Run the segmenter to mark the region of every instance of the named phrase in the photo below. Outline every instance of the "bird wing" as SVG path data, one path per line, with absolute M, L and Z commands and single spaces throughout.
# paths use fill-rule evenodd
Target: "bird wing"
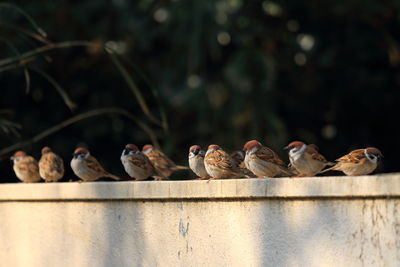
M 38 162 L 34 158 L 30 156 L 26 156 L 24 160 L 26 163 L 27 168 L 30 173 L 38 173 L 39 171 Z
M 51 153 L 51 157 L 50 160 L 54 163 L 51 171 L 54 171 L 58 173 L 64 173 L 64 166 L 63 159 L 57 155 L 53 153 Z
M 216 150 L 209 155 L 205 157 L 205 161 L 206 161 L 208 165 L 211 165 L 219 168 L 225 171 L 232 171 L 232 169 L 235 169 L 235 165 L 233 161 L 230 157 L 225 151 L 221 150 Z
M 309 154 L 313 160 L 316 160 L 322 162 L 327 162 L 327 161 L 324 156 L 320 154 L 316 148 L 316 146 L 312 146 L 308 145 L 305 152 Z
M 41 158 L 39 162 L 39 166 L 43 172 L 44 172 L 48 175 L 52 176 L 60 174 L 63 175 L 64 173 L 64 164 L 62 158 L 55 154 L 55 153 L 50 152 L 45 154 L 44 154 Z
M 276 164 L 281 166 L 286 167 L 285 163 L 282 161 L 274 151 L 266 147 L 262 147 L 256 152 L 255 153 L 259 159 Z
M 149 159 L 149 158 L 142 153 L 138 154 L 127 157 L 127 160 L 132 163 L 132 164 L 145 170 L 147 171 L 145 172 L 154 172 L 154 168 Z
M 358 150 L 351 151 L 349 154 L 345 155 L 338 159 L 336 161 L 344 163 L 359 163 L 361 160 L 365 158 L 364 151 L 364 149 L 356 149 Z
M 102 173 L 106 174 L 107 173 L 97 160 L 97 159 L 92 156 L 90 156 L 84 161 L 82 161 L 86 164 L 87 168 L 92 170 L 98 173 Z
M 236 167 L 233 160 L 231 158 L 225 151 L 221 150 L 217 150 L 213 152 L 213 156 L 214 156 L 216 162 L 218 162 L 218 166 L 225 170 L 233 171 Z
M 236 151 L 232 153 L 231 152 L 230 156 L 232 160 L 233 160 L 235 164 L 239 166 L 244 160 L 243 153 L 242 155 L 241 151 Z
M 152 162 L 153 164 L 156 168 L 165 169 L 170 169 L 175 167 L 176 165 L 172 160 L 167 157 L 164 153 L 158 150 L 154 150 L 148 154 L 147 155 Z

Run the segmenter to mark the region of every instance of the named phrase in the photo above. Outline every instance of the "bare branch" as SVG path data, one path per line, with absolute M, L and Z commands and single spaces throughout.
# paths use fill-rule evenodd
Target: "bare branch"
M 0 21 L 0 25 L 3 27 L 11 29 L 21 33 L 25 35 L 42 43 L 47 44 L 51 43 L 51 42 L 40 35 L 25 29 L 21 27 L 16 26 L 12 24 L 10 24 Z
M 25 65 L 24 70 L 24 74 L 26 82 L 26 94 L 28 94 L 30 90 L 30 76 L 28 68 Z
M 11 3 L 0 3 L 0 8 L 4 7 L 9 8 L 11 8 L 15 10 L 27 19 L 30 23 L 42 37 L 46 38 L 47 37 L 47 33 L 43 30 L 29 14 L 20 8 L 18 6 Z
M 77 108 L 77 104 L 75 103 L 71 100 L 66 92 L 56 80 L 49 75 L 43 71 L 37 68 L 30 67 L 30 69 L 37 73 L 47 80 L 50 84 L 52 84 L 57 91 L 60 95 L 64 101 L 64 102 L 71 111 L 73 111 Z
M 132 92 L 136 98 L 141 108 L 144 113 L 151 121 L 159 126 L 162 126 L 162 124 L 151 112 L 143 96 L 138 87 L 127 70 L 120 61 L 117 56 L 111 48 L 105 46 L 105 50 L 110 57 L 112 61 L 115 65 L 128 85 L 129 88 Z
M 29 139 L 22 141 L 0 150 L 0 157 L 2 157 L 6 154 L 13 151 L 32 144 L 37 142 L 54 133 L 70 125 L 82 120 L 92 117 L 107 114 L 116 114 L 121 115 L 131 120 L 137 124 L 150 138 L 153 144 L 159 147 L 159 144 L 156 136 L 150 128 L 145 124 L 138 119 L 133 115 L 124 109 L 120 108 L 103 108 L 93 110 L 77 115 L 58 124 L 44 131 Z
M 98 44 L 93 42 L 85 41 L 66 41 L 68 42 L 55 43 L 51 43 L 43 46 L 36 49 L 31 50 L 22 54 L 18 56 L 13 57 L 9 57 L 2 60 L 0 60 L 0 68 L 6 65 L 22 61 L 23 60 L 51 50 L 69 47 L 80 46 L 98 46 Z
M 0 73 L 3 72 L 7 71 L 21 67 L 26 67 L 24 66 L 35 59 L 33 58 L 27 58 L 22 61 L 12 64 L 8 65 L 4 67 L 0 68 Z

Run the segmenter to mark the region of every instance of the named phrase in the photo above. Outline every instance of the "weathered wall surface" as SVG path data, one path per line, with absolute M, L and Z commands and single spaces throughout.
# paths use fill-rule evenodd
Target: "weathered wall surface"
M 185 189 L 171 199 L 163 196 L 157 183 L 147 183 L 138 198 L 131 187 L 144 186 L 139 183 L 102 183 L 74 184 L 0 185 L 0 266 L 192 266 L 400 266 L 400 175 L 393 176 L 346 178 L 333 177 L 327 178 L 282 179 L 277 181 L 254 180 L 203 182 L 195 181 L 179 182 L 168 186 L 187 187 L 208 186 L 210 194 L 225 191 L 226 197 L 190 197 Z M 255 186 L 259 187 L 246 197 L 234 198 L 233 184 L 238 184 L 246 191 Z M 37 192 L 53 194 L 56 187 L 63 192 L 61 199 L 38 200 Z M 302 189 L 317 179 L 329 188 L 319 185 L 308 198 Z M 122 200 L 111 196 L 123 194 L 112 186 L 128 188 Z M 145 198 L 145 194 L 159 191 L 159 199 Z M 348 190 L 363 191 L 363 196 L 351 195 Z M 291 182 L 299 186 L 283 188 L 279 185 Z M 101 188 L 96 198 L 89 199 L 97 187 Z M 271 188 L 262 196 L 259 191 L 262 186 Z M 281 197 L 277 196 L 277 191 L 286 193 Z M 335 181 L 342 183 L 335 189 Z M 104 187 L 112 191 L 106 194 Z M 329 197 L 323 197 L 325 189 Z M 270 183 L 275 183 L 273 190 Z M 368 187 L 368 183 L 376 189 Z

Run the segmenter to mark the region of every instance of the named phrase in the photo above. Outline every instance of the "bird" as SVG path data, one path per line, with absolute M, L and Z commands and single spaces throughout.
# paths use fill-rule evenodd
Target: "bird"
M 42 148 L 41 153 L 42 155 L 39 161 L 39 171 L 40 175 L 45 181 L 46 182 L 56 182 L 64 177 L 64 166 L 63 159 L 53 152 L 52 151 L 48 146 L 46 146 Z
M 184 166 L 177 165 L 170 159 L 161 151 L 155 148 L 150 144 L 145 144 L 147 145 L 143 146 L 142 151 L 149 159 L 155 168 L 158 173 L 165 177 L 169 177 L 173 172 L 180 170 L 185 170 L 189 169 L 188 167 Z
M 40 181 L 41 179 L 39 172 L 39 169 L 37 160 L 31 156 L 27 155 L 24 151 L 18 151 L 14 153 L 14 155 L 9 159 L 13 161 L 13 169 L 18 179 L 22 181 L 24 183 L 31 183 Z
M 114 175 L 107 172 L 100 164 L 95 157 L 94 158 L 86 148 L 79 147 L 74 150 L 73 157 L 71 161 L 71 167 L 76 176 L 85 182 L 93 181 L 98 179 L 102 177 L 107 177 L 116 180 L 120 180 L 120 178 Z
M 236 150 L 230 154 L 231 157 L 235 163 L 235 164 L 240 170 L 247 178 L 256 178 L 257 176 L 248 169 L 246 168 L 244 160 L 245 158 L 245 152 L 242 150 Z
M 326 160 L 324 156 L 319 153 L 319 148 L 315 144 L 311 144 L 307 145 L 300 141 L 293 141 L 284 148 L 289 150 L 288 154 L 289 154 L 290 165 L 295 171 L 298 177 L 305 177 L 314 176 L 327 166 L 331 166 L 335 164 Z
M 197 179 L 201 180 L 205 179 L 210 178 L 205 168 L 204 162 L 205 152 L 199 145 L 193 145 L 189 148 L 189 152 L 188 159 L 190 169 L 200 178 Z
M 265 146 L 262 146 L 261 143 L 256 140 L 252 140 L 245 143 L 243 150 L 246 150 L 245 163 L 246 167 L 256 175 L 260 178 L 267 177 L 275 177 L 279 175 L 287 176 L 291 176 L 292 174 L 286 167 L 285 163 L 282 161 L 274 151 Z
M 244 178 L 244 174 L 242 174 L 229 154 L 222 150 L 221 147 L 215 144 L 212 144 L 208 146 L 204 161 L 205 168 L 210 177 L 210 180 L 215 179 L 241 178 Z
M 123 165 L 125 170 L 131 178 L 135 178 L 136 181 L 144 180 L 151 176 L 155 178 L 155 180 L 160 180 L 165 177 L 157 173 L 154 167 L 150 161 L 148 157 L 141 152 L 136 145 L 132 144 L 127 144 L 124 149 L 121 156 L 121 161 Z
M 242 150 L 237 150 L 233 152 L 230 155 L 230 156 L 237 165 L 240 165 L 243 161 L 244 163 L 245 154 L 246 153 Z
M 345 175 L 349 176 L 353 176 L 366 175 L 372 173 L 377 167 L 379 159 L 384 158 L 380 150 L 374 147 L 368 147 L 363 149 L 356 149 L 336 160 L 337 163 L 332 167 L 324 170 L 320 173 L 323 173 L 334 170 L 338 171 L 342 171 Z

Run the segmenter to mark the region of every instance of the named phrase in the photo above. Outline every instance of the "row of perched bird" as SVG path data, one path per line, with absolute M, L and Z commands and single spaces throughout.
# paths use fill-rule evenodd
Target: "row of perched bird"
M 207 152 L 197 145 L 190 146 L 188 159 L 190 169 L 201 179 L 252 178 L 259 178 L 285 176 L 307 177 L 334 170 L 339 171 L 352 176 L 369 174 L 375 170 L 379 159 L 384 156 L 377 148 L 371 147 L 355 150 L 331 163 L 320 154 L 316 145 L 308 144 L 298 141 L 291 142 L 285 149 L 289 149 L 289 156 L 290 164 L 287 166 L 274 151 L 255 140 L 251 140 L 244 145 L 243 149 L 230 154 L 222 150 L 220 146 L 213 144 L 208 147 Z M 188 167 L 177 165 L 162 152 L 149 144 L 144 146 L 141 152 L 135 144 L 127 144 L 121 155 L 121 160 L 125 170 L 129 176 L 138 181 L 152 177 L 156 180 L 166 179 L 176 170 L 188 169 Z M 17 177 L 24 182 L 38 182 L 42 178 L 47 182 L 55 182 L 61 180 L 64 174 L 64 161 L 48 147 L 44 147 L 41 151 L 42 155 L 39 162 L 22 151 L 17 151 L 11 158 L 13 162 L 13 168 Z M 83 181 L 93 181 L 103 177 L 108 177 L 118 181 L 120 178 L 106 171 L 95 158 L 89 152 L 86 148 L 78 147 L 74 152 L 71 167 L 76 176 Z

